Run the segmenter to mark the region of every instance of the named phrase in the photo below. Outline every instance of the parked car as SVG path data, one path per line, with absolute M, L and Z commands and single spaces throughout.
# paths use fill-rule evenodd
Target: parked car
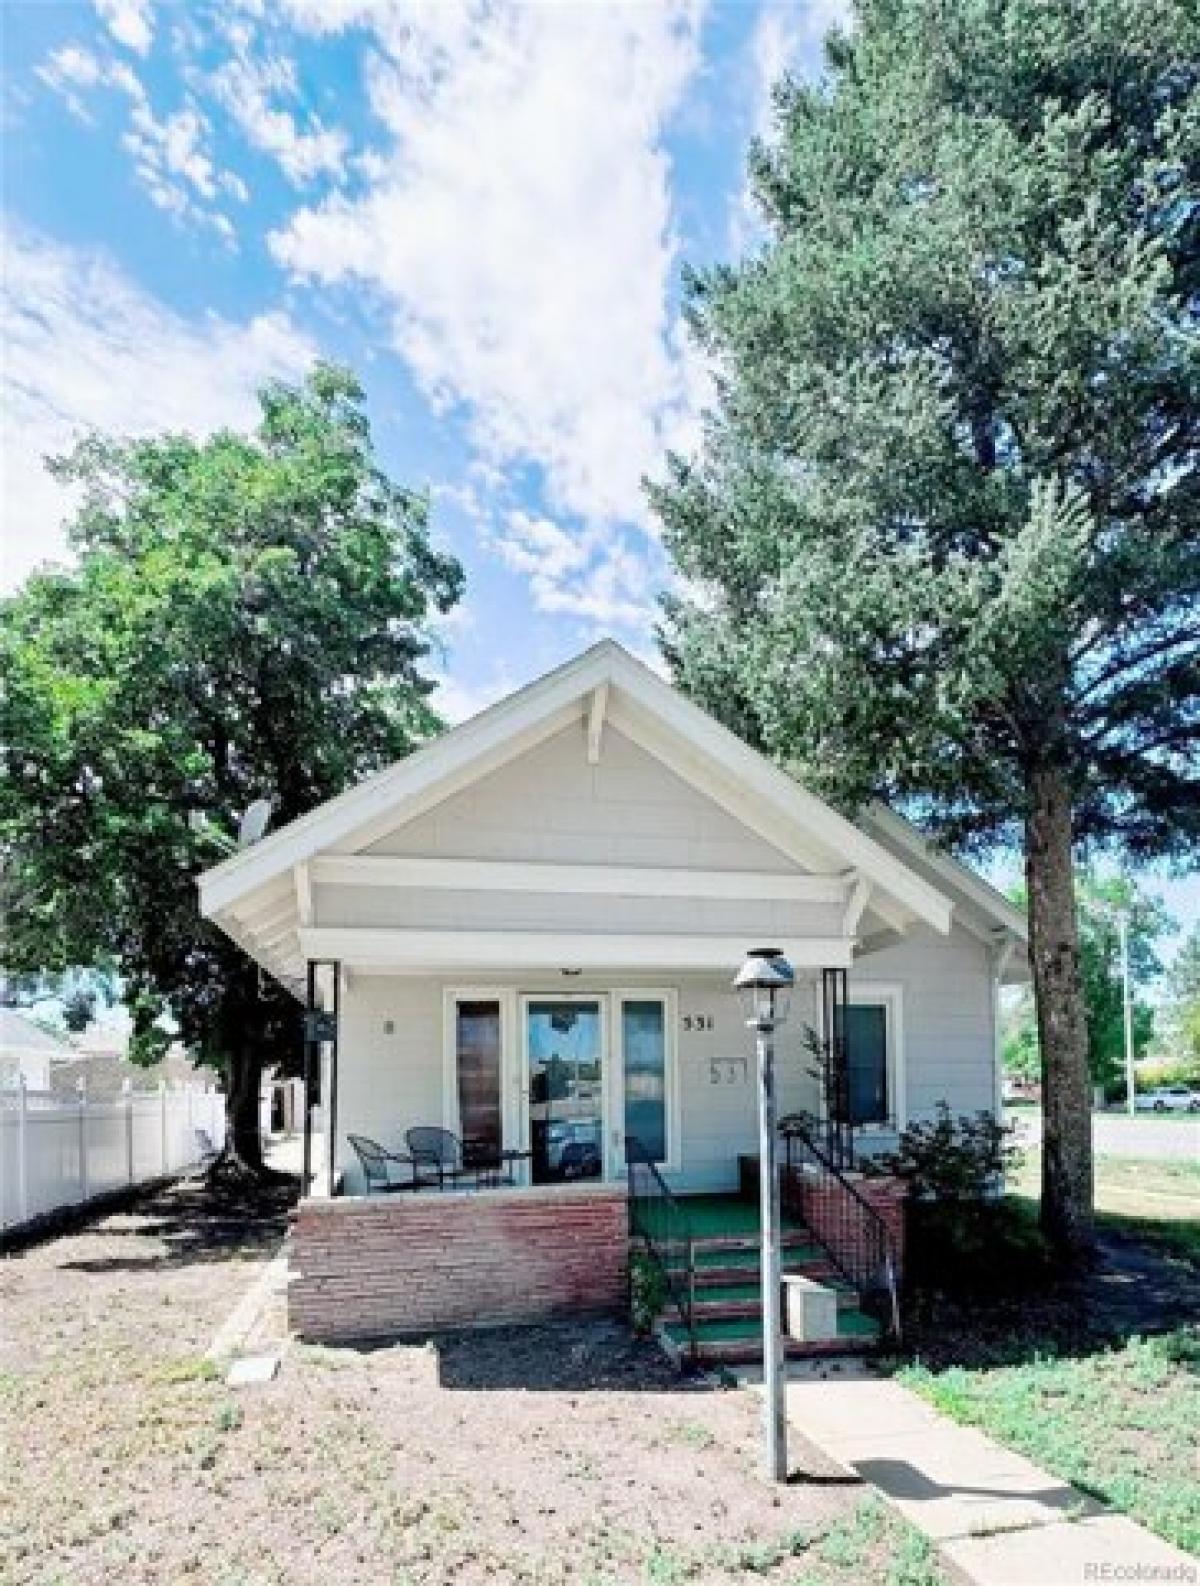
M 1139 1111 L 1187 1111 L 1200 1112 L 1200 1090 L 1184 1085 L 1171 1085 L 1157 1088 L 1138 1094 L 1135 1099 L 1135 1108 Z

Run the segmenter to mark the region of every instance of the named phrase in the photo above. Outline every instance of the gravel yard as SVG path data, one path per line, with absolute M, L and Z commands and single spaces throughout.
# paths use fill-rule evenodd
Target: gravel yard
M 769 1579 L 820 1586 L 925 1586 L 940 1579 L 920 1542 L 859 1487 L 802 1445 L 792 1449 L 799 1476 L 786 1490 L 773 1489 L 757 1477 L 758 1402 L 750 1393 L 678 1380 L 657 1353 L 611 1323 L 506 1330 L 368 1350 L 291 1349 L 269 1385 L 231 1391 L 203 1357 L 215 1331 L 278 1245 L 283 1215 L 261 1222 L 213 1205 L 192 1185 L 6 1259 L 0 1265 L 0 1399 L 5 1456 L 0 1473 L 0 1578 L 6 1583 L 176 1583 L 230 1586 L 323 1583 L 560 1583 L 665 1585 Z

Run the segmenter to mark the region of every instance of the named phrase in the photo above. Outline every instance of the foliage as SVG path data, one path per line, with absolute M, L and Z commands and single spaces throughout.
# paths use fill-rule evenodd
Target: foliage
M 53 466 L 58 477 L 81 488 L 82 502 L 69 532 L 79 560 L 70 570 L 44 569 L 0 609 L 0 652 L 8 685 L 0 711 L 6 765 L 0 811 L 10 923 L 3 954 L 9 971 L 32 973 L 100 962 L 117 964 L 134 1021 L 133 1051 L 147 1060 L 161 1054 L 175 1029 L 200 1058 L 228 1070 L 245 1153 L 258 1151 L 252 1115 L 261 1063 L 296 1060 L 296 1006 L 197 912 L 195 877 L 217 858 L 210 830 L 226 831 L 253 798 L 268 797 L 277 822 L 287 822 L 423 741 L 438 725 L 426 701 L 431 685 L 421 671 L 430 609 L 446 610 L 460 592 L 461 569 L 429 544 L 426 500 L 394 484 L 376 465 L 360 387 L 348 372 L 319 365 L 302 385 L 270 384 L 260 394 L 261 420 L 255 434 L 219 433 L 203 443 L 181 434 L 133 441 L 93 436 Z
M 878 1156 L 877 1169 L 896 1175 L 908 1183 L 908 1281 L 916 1291 L 985 1292 L 1036 1282 L 1046 1270 L 1046 1245 L 1035 1225 L 997 1196 L 1007 1177 L 1018 1170 L 1022 1157 L 1013 1126 L 999 1121 L 988 1111 L 955 1119 L 944 1101 L 938 1104 L 934 1118 L 909 1125 L 900 1135 L 896 1151 Z
M 46 1003 L 60 1003 L 61 1019 L 43 1017 L 37 1021 L 56 1031 L 61 1027 L 72 1033 L 81 1033 L 92 1021 L 101 1007 L 111 1008 L 118 1000 L 118 982 L 111 965 L 99 965 L 85 970 L 74 967 L 61 972 L 40 971 L 21 973 L 0 972 L 0 1005 L 16 1008 L 39 1008 Z
M 1200 1489 L 1195 1482 L 1196 1428 L 1200 1410 L 1200 1336 L 1190 1329 L 1152 1338 L 1131 1338 L 1118 1347 L 1072 1359 L 1051 1354 L 1023 1363 L 976 1370 L 955 1367 L 938 1374 L 917 1366 L 902 1373 L 902 1380 L 945 1414 L 962 1423 L 975 1426 L 1188 1551 L 1200 1550 Z
M 666 1301 L 666 1284 L 660 1266 L 645 1251 L 633 1250 L 630 1256 L 630 1307 L 632 1329 L 639 1336 L 648 1336 Z
M 741 263 L 689 277 L 690 323 L 719 371 L 718 397 L 698 456 L 671 459 L 666 480 L 650 492 L 682 581 L 666 608 L 662 644 L 678 681 L 727 723 L 850 813 L 882 796 L 967 849 L 1023 841 L 1034 909 L 1033 966 L 1043 1025 L 1054 1032 L 1047 1111 L 1047 1223 L 1067 1243 L 1086 1239 L 1090 1165 L 1084 1044 L 1070 882 L 1071 845 L 1111 844 L 1134 856 L 1192 855 L 1200 832 L 1200 560 L 1197 521 L 1200 360 L 1197 338 L 1200 13 L 1181 0 L 859 0 L 855 33 L 830 39 L 826 80 L 779 84 L 773 141 L 755 146 L 750 168 L 767 240 Z
M 1041 1074 L 1041 1060 L 1032 998 L 1031 994 L 1023 993 L 1014 1005 L 1005 1009 L 1002 1015 L 1002 1064 L 1005 1075 L 1025 1081 L 1039 1081 Z
M 1092 1082 L 1108 1091 L 1124 1093 L 1124 994 L 1120 950 L 1120 936 L 1114 910 L 1127 910 L 1130 969 L 1134 992 L 1133 1039 L 1135 1060 L 1140 1060 L 1151 1050 L 1156 1038 L 1155 1007 L 1147 997 L 1138 995 L 1162 970 L 1155 945 L 1173 926 L 1160 901 L 1128 878 L 1103 878 L 1086 870 L 1076 879 L 1080 905 L 1080 961 L 1087 1020 L 1089 1070 Z M 1006 1020 L 1003 1049 L 1006 1072 L 1037 1078 L 1040 1073 L 1040 1052 L 1032 997 L 1021 998 Z M 1017 889 L 1016 900 L 1024 905 L 1024 889 Z
M 938 1104 L 933 1118 L 912 1123 L 899 1136 L 897 1150 L 877 1157 L 881 1169 L 905 1180 L 913 1197 L 948 1203 L 974 1203 L 995 1191 L 1019 1165 L 1023 1153 L 1015 1140 L 1015 1126 L 998 1121 L 991 1112 L 982 1110 L 973 1116 L 953 1117 L 946 1101 Z
M 1171 1085 L 1188 1085 L 1200 1088 L 1200 1052 L 1193 1056 L 1187 1055 L 1177 1060 L 1170 1057 L 1142 1064 L 1136 1076 L 1138 1091 L 1146 1091 Z
M 1173 1048 L 1193 1075 L 1200 1077 L 1200 925 L 1194 927 L 1179 949 L 1167 974 L 1168 1003 L 1167 1018 Z

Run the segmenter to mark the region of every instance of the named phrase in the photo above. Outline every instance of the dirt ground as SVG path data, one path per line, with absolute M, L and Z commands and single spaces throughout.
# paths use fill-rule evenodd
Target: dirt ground
M 122 1582 L 122 1586 L 306 1586 L 310 1583 L 527 1583 L 531 1586 L 709 1583 L 765 1579 L 820 1586 L 929 1586 L 940 1579 L 924 1545 L 857 1484 L 794 1443 L 795 1479 L 781 1490 L 758 1478 L 758 1400 L 749 1393 L 677 1378 L 658 1354 L 613 1322 L 488 1332 L 365 1351 L 292 1347 L 270 1385 L 230 1390 L 202 1357 L 214 1333 L 279 1243 L 282 1216 L 254 1223 L 187 1186 L 0 1262 L 0 1579 L 15 1586 Z

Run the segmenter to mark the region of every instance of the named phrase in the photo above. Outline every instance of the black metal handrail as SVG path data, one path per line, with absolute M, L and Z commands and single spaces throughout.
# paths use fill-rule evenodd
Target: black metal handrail
M 783 1120 L 779 1130 L 785 1147 L 781 1192 L 785 1209 L 800 1220 L 844 1278 L 858 1291 L 863 1303 L 880 1309 L 887 1329 L 898 1341 L 901 1331 L 896 1240 L 876 1207 L 872 1206 L 815 1139 L 820 1120 L 810 1121 L 801 1116 Z
M 639 1140 L 627 1136 L 628 1204 L 630 1241 L 640 1240 L 643 1250 L 659 1272 L 667 1295 L 687 1332 L 689 1357 L 694 1357 L 696 1348 L 694 1247 L 690 1221 L 681 1203 L 666 1184 L 657 1166 Z

